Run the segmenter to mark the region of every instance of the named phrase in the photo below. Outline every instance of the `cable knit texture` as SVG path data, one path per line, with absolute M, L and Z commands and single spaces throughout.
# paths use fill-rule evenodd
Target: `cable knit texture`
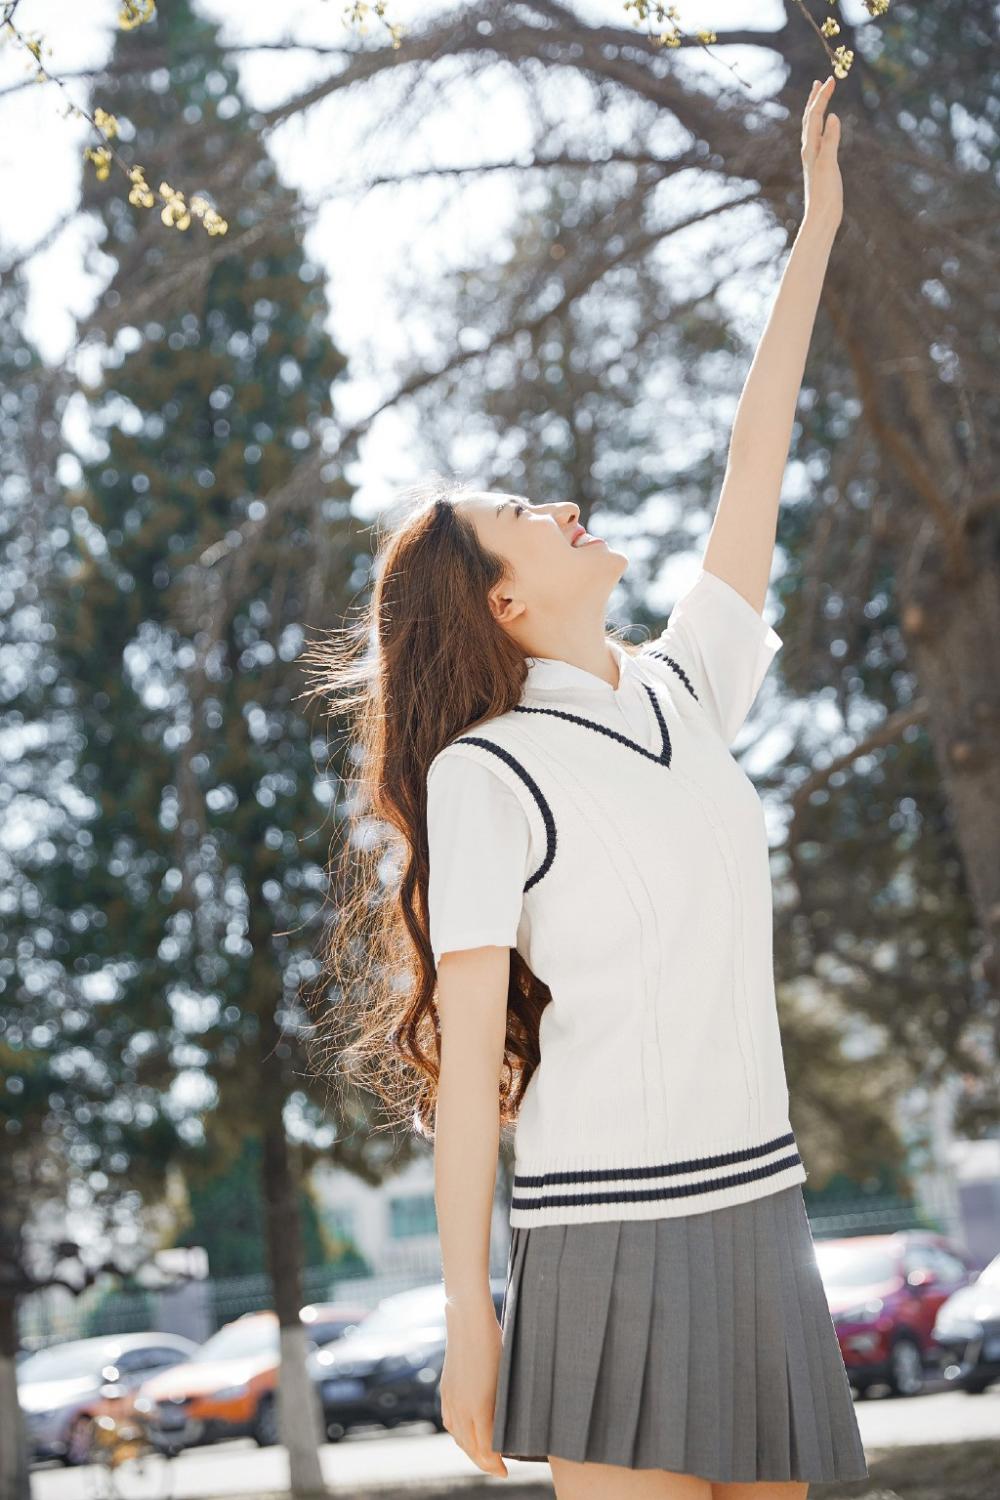
M 635 658 L 611 642 L 620 673 L 617 686 L 562 660 L 530 657 L 522 699 L 511 711 L 464 731 L 436 756 L 428 775 L 431 934 L 436 960 L 446 951 L 492 943 L 516 948 L 553 993 L 540 1024 L 541 1063 L 529 1083 L 516 1126 L 512 1226 L 682 1215 L 750 1200 L 806 1180 L 791 1128 L 773 978 L 771 888 L 767 841 L 761 799 L 731 750 L 782 639 L 731 585 L 703 569 L 672 611 L 666 630 Z

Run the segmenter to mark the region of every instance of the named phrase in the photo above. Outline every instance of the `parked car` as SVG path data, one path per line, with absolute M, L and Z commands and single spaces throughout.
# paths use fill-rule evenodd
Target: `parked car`
M 976 1266 L 967 1252 L 941 1235 L 917 1230 L 891 1234 L 816 1241 L 816 1255 L 850 1383 L 862 1397 L 875 1384 L 886 1384 L 894 1395 L 913 1395 L 922 1389 L 926 1367 L 936 1363 L 937 1349 L 931 1334 L 937 1311 L 946 1298 L 976 1277 Z
M 996 1255 L 973 1283 L 956 1291 L 939 1308 L 932 1335 L 941 1351 L 941 1363 L 945 1378 L 970 1394 L 979 1394 L 1000 1377 L 1000 1255 Z
M 353 1425 L 376 1424 L 390 1429 L 408 1421 L 427 1420 L 439 1431 L 444 1430 L 440 1412 L 439 1385 L 446 1345 L 445 1291 L 441 1281 L 383 1298 L 362 1325 L 335 1345 L 310 1355 L 308 1371 L 319 1388 L 328 1439 L 338 1441 Z M 495 1277 L 489 1285 L 498 1321 L 502 1314 L 505 1280 Z
M 261 1447 L 278 1442 L 276 1392 L 280 1355 L 278 1318 L 271 1310 L 245 1314 L 225 1325 L 194 1352 L 188 1364 L 145 1382 L 139 1397 L 150 1404 L 149 1427 L 157 1445 L 169 1451 L 250 1434 Z M 367 1308 L 334 1304 L 310 1304 L 299 1312 L 313 1350 L 348 1335 L 367 1314 Z
M 161 1333 L 140 1333 L 87 1338 L 49 1346 L 28 1356 L 16 1366 L 18 1397 L 25 1421 L 32 1458 L 59 1458 L 67 1464 L 86 1463 L 90 1453 L 94 1420 L 106 1407 L 105 1389 L 111 1385 L 134 1401 L 143 1380 L 154 1372 L 175 1368 L 191 1358 L 199 1346 L 189 1339 Z
M 311 1304 L 302 1308 L 300 1314 L 310 1340 L 318 1348 L 325 1347 L 355 1330 L 370 1313 L 371 1307 L 366 1303 L 346 1303 L 333 1303 Z

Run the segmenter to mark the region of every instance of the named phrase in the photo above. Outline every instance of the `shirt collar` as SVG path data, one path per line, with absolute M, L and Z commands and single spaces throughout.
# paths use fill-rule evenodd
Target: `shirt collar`
M 617 689 L 595 674 L 561 659 L 526 656 L 527 674 L 523 687 L 524 693 L 589 693 L 614 699 L 625 692 L 633 671 L 633 659 L 616 640 L 608 638 L 608 643 L 619 664 L 620 679 Z

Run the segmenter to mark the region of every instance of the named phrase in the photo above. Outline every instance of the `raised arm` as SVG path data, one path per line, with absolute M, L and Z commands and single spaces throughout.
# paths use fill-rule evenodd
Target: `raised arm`
M 821 85 L 814 83 L 803 116 L 801 154 L 805 183 L 805 212 L 781 279 L 777 294 L 749 371 L 737 409 L 723 483 L 702 566 L 731 585 L 759 612 L 765 601 L 776 535 L 778 506 L 796 406 L 827 263 L 842 214 L 842 194 L 838 162 L 839 118 L 830 113 L 824 128 L 823 115 L 836 83 L 832 76 Z

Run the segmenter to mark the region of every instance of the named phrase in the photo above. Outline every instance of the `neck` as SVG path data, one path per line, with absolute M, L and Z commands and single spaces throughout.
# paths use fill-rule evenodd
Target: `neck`
M 588 646 L 576 637 L 561 646 L 558 642 L 547 641 L 536 650 L 529 649 L 526 654 L 540 660 L 555 660 L 568 663 L 603 680 L 616 689 L 621 681 L 618 659 L 602 633 L 598 641 Z

